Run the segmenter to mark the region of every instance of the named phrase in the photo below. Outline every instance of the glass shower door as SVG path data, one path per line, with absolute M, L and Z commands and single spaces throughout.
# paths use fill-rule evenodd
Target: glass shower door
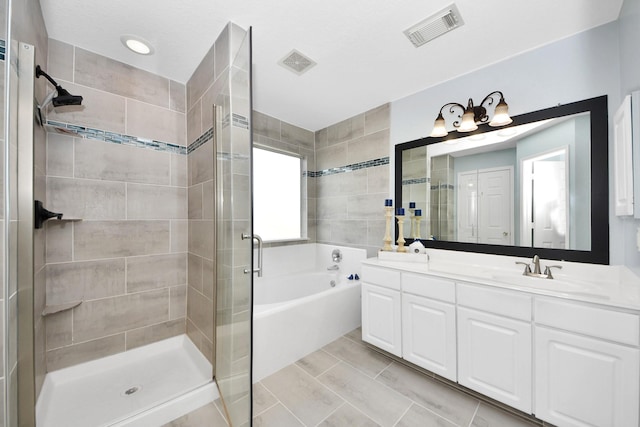
M 231 64 L 228 69 L 228 83 L 215 100 L 214 114 L 215 192 L 215 226 L 216 328 L 215 377 L 229 422 L 233 427 L 251 425 L 251 344 L 252 306 L 252 248 L 251 147 L 252 143 L 250 122 L 251 114 L 251 30 L 245 31 L 231 23 L 228 28 Z

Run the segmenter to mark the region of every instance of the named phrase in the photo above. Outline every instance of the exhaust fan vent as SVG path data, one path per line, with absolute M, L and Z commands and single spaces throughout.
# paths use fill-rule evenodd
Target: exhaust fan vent
M 428 42 L 464 24 L 459 12 L 455 4 L 451 4 L 450 6 L 444 9 L 404 31 L 404 33 L 414 45 L 415 47 L 419 47 Z
M 315 62 L 298 51 L 294 49 L 289 53 L 285 57 L 279 61 L 279 64 L 298 75 L 301 75 L 307 71 L 311 68 L 317 64 Z

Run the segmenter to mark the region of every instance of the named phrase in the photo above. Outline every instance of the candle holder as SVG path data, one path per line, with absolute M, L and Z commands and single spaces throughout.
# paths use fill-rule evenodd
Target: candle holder
M 422 217 L 420 216 L 414 216 L 415 225 L 414 230 L 415 234 L 413 236 L 414 239 L 420 239 L 420 221 Z
M 408 209 L 410 213 L 409 217 L 410 221 L 410 231 L 409 235 L 411 238 L 415 238 L 414 224 L 415 214 L 415 207 L 410 207 Z
M 398 246 L 397 248 L 397 252 L 402 253 L 407 252 L 407 248 L 404 246 L 405 242 L 405 240 L 403 236 L 403 231 L 404 215 L 396 215 L 396 218 L 398 222 L 398 229 L 399 237 L 397 241 Z
M 392 251 L 392 247 L 391 245 L 392 241 L 391 232 L 391 223 L 393 215 L 393 206 L 385 206 L 385 210 L 386 226 L 384 240 L 383 239 L 384 245 L 382 249 L 384 251 Z

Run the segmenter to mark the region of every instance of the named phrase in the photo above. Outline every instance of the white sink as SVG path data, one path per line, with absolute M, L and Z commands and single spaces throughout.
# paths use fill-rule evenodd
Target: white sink
M 581 280 L 549 279 L 537 277 L 527 276 L 520 274 L 493 274 L 489 279 L 499 282 L 511 285 L 524 287 L 532 289 L 547 290 L 576 295 L 586 295 L 601 298 L 607 298 L 605 290 L 602 286 L 594 283 Z
M 520 270 L 513 271 L 502 268 L 488 268 L 484 266 L 449 263 L 439 263 L 436 265 L 429 265 L 429 270 L 449 274 L 467 276 L 471 277 L 475 279 L 485 280 L 529 290 L 547 291 L 564 295 L 568 297 L 586 297 L 600 299 L 610 299 L 611 291 L 611 284 L 607 285 L 582 279 L 568 278 L 562 275 L 553 279 L 549 279 L 541 277 L 524 276 Z

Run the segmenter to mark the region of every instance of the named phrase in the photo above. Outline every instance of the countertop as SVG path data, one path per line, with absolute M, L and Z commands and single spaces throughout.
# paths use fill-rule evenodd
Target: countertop
M 408 272 L 423 274 L 452 280 L 458 282 L 466 282 L 546 296 L 601 305 L 640 312 L 640 278 L 623 266 L 608 266 L 574 263 L 541 261 L 541 265 L 558 264 L 563 266 L 562 270 L 553 269 L 554 279 L 537 278 L 524 276 L 517 270 L 522 266 L 512 266 L 515 260 L 526 262 L 530 260 L 507 257 L 494 257 L 498 262 L 492 264 L 485 254 L 481 264 L 472 262 L 479 260 L 465 255 L 465 262 L 446 261 L 439 257 L 432 256 L 430 261 L 420 261 L 416 262 L 397 260 L 383 260 L 377 257 L 364 260 L 363 264 Z M 362 281 L 367 282 L 366 277 L 361 277 Z

